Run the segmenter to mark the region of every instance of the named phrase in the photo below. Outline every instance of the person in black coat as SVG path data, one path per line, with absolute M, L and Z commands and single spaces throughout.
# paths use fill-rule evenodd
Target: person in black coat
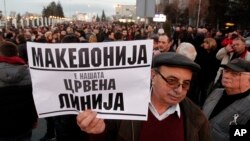
M 17 36 L 16 39 L 16 40 L 18 47 L 17 46 L 19 55 L 26 63 L 27 65 L 28 61 L 28 57 L 27 50 L 26 40 L 24 36 L 24 35 L 21 34 Z
M 0 120 L 0 141 L 8 141 L 12 140 L 21 141 L 26 141 L 31 140 L 32 133 L 32 129 L 36 127 L 37 123 L 37 114 L 34 103 L 32 93 L 32 87 L 30 75 L 28 66 L 26 65 L 24 60 L 18 56 L 17 46 L 13 43 L 6 41 L 0 42 L 0 109 L 1 113 Z
M 197 80 L 198 78 L 196 86 L 198 90 L 195 92 L 198 92 L 200 106 L 202 106 L 208 94 L 209 93 L 210 93 L 212 85 L 220 65 L 220 61 L 216 59 L 216 54 L 218 51 L 217 47 L 216 40 L 212 38 L 205 38 L 200 48 L 195 61 L 197 63 L 201 66 L 201 71 L 198 73 Z

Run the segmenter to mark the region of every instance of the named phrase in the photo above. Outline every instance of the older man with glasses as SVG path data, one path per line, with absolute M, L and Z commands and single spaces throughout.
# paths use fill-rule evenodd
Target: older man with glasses
M 162 141 L 166 140 L 175 141 L 210 141 L 209 125 L 208 121 L 202 111 L 186 97 L 187 92 L 189 89 L 193 72 L 200 70 L 200 66 L 185 56 L 172 52 L 168 52 L 166 53 L 161 53 L 153 58 L 151 75 L 152 83 L 152 89 L 151 100 L 149 104 L 148 117 L 148 121 L 104 120 L 96 118 L 96 113 L 90 110 L 84 111 L 78 115 L 77 120 L 79 127 L 84 131 L 91 133 L 90 140 L 122 141 Z M 97 134 L 99 135 L 92 135 Z
M 222 65 L 223 69 L 222 74 L 222 84 L 225 88 L 219 88 L 214 90 L 207 99 L 204 105 L 203 110 L 205 114 L 209 119 L 211 127 L 212 128 L 211 133 L 213 141 L 229 141 L 230 139 L 229 131 L 233 126 L 231 125 L 241 125 L 246 127 L 250 127 L 250 62 L 239 58 L 236 58 L 226 65 Z M 242 137 L 240 140 L 243 141 Z
M 247 50 L 246 41 L 243 37 L 239 36 L 236 35 L 232 41 L 232 43 L 227 45 L 227 46 L 222 48 L 217 52 L 216 57 L 219 60 L 221 60 L 221 64 L 226 64 L 232 60 L 236 58 L 240 58 L 244 60 L 250 61 L 250 52 Z M 217 72 L 217 74 L 214 81 L 215 86 L 214 86 L 215 88 L 220 87 L 221 87 L 221 72 L 222 68 L 219 68 Z

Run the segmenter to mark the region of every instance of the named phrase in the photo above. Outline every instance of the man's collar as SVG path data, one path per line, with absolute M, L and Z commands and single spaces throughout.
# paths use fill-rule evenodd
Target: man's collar
M 170 115 L 175 113 L 176 111 L 178 116 L 180 119 L 181 113 L 179 104 L 174 105 L 168 108 L 165 112 L 160 115 L 157 111 L 155 107 L 151 101 L 150 100 L 149 107 L 149 108 L 153 115 L 159 120 L 160 120 L 160 121 L 165 119 L 166 118 Z

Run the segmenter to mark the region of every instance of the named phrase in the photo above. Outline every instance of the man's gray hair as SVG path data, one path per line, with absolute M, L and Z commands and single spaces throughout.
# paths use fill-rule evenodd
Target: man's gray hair
M 176 52 L 185 56 L 189 58 L 194 61 L 197 55 L 197 53 L 195 47 L 190 43 L 184 42 L 180 44 L 177 48 Z

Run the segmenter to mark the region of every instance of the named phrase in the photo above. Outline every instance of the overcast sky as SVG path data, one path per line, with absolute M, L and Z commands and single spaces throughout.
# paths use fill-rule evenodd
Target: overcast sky
M 79 12 L 97 14 L 101 15 L 102 10 L 104 10 L 107 16 L 116 14 L 115 13 L 114 8 L 114 6 L 118 4 L 129 5 L 136 5 L 136 0 L 59 0 L 63 8 L 65 16 L 70 16 L 74 14 L 78 11 Z M 7 14 L 8 16 L 11 11 L 15 11 L 17 13 L 24 14 L 26 11 L 39 14 L 42 12 L 43 7 L 45 7 L 49 5 L 52 1 L 58 2 L 58 0 L 4 0 L 0 0 L 0 9 L 5 15 L 4 8 L 4 1 L 6 2 L 6 8 Z

